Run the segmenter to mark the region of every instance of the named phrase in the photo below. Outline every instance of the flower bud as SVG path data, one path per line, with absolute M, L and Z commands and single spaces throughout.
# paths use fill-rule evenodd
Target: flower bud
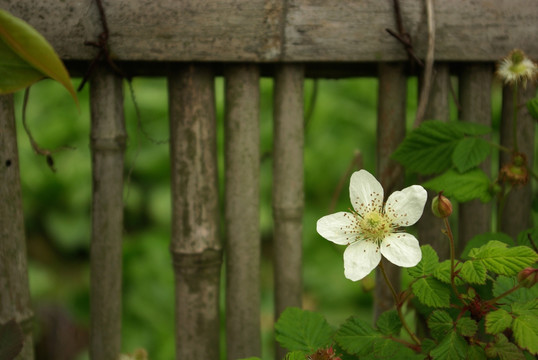
M 520 153 L 513 154 L 511 162 L 501 167 L 500 174 L 500 180 L 508 183 L 514 186 L 519 186 L 527 184 L 529 179 L 528 175 L 526 155 Z
M 517 278 L 520 285 L 526 288 L 530 288 L 537 283 L 538 283 L 538 269 L 530 268 L 526 268 L 519 272 Z
M 432 203 L 432 211 L 435 216 L 439 218 L 446 218 L 450 216 L 453 210 L 452 205 L 449 199 L 442 195 L 442 191 L 438 195 L 433 198 Z

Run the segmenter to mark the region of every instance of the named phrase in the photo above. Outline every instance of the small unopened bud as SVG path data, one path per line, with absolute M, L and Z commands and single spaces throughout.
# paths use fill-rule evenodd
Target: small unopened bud
M 520 285 L 526 288 L 530 288 L 537 283 L 538 283 L 538 269 L 530 268 L 526 268 L 519 272 L 517 278 Z
M 442 191 L 438 195 L 433 198 L 432 203 L 432 211 L 435 216 L 439 218 L 446 218 L 450 216 L 453 210 L 452 205 L 449 199 L 442 195 Z
M 517 153 L 512 156 L 511 162 L 503 166 L 500 171 L 500 180 L 506 182 L 507 182 L 513 186 L 519 186 L 527 184 L 529 179 L 528 175 L 526 155 L 519 153 Z

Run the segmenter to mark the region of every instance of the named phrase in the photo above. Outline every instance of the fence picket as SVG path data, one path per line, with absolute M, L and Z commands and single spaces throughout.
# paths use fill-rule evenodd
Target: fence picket
M 169 77 L 169 107 L 171 143 L 172 229 L 171 252 L 173 259 L 175 276 L 176 344 L 176 359 L 218 359 L 220 355 L 219 339 L 220 335 L 219 302 L 220 273 L 222 252 L 219 236 L 219 224 L 218 189 L 216 147 L 216 126 L 213 71 L 209 66 L 191 64 L 174 68 Z
M 225 70 L 226 93 L 225 146 L 225 185 L 226 243 L 226 321 L 227 359 L 235 359 L 261 355 L 260 312 L 260 268 L 259 183 L 260 161 L 259 108 L 260 97 L 259 86 L 259 70 L 257 65 L 233 65 Z
M 291 306 L 302 307 L 302 218 L 304 203 L 303 146 L 304 142 L 303 91 L 304 68 L 300 65 L 287 64 L 278 66 L 275 76 L 274 97 L 273 186 L 274 252 L 275 304 L 275 317 L 277 318 L 284 309 Z M 282 359 L 285 353 L 278 345 L 276 359 Z
M 26 241 L 25 237 L 21 190 L 19 163 L 15 122 L 13 95 L 0 95 L 0 102 L 0 251 L 0 326 L 13 319 L 21 326 L 25 334 L 23 348 L 17 359 L 22 360 L 30 360 L 34 358 L 32 333 L 33 327 L 33 312 L 31 306 L 27 264 Z
M 491 64 L 470 64 L 464 66 L 459 78 L 459 103 L 461 107 L 459 117 L 460 120 L 482 124 L 487 126 L 491 126 L 491 86 L 493 73 Z M 465 203 L 459 204 L 458 227 L 458 239 L 456 255 L 457 257 L 463 250 L 467 242 L 474 236 L 483 233 L 491 231 L 491 222 L 492 208 L 491 203 L 483 203 L 477 199 Z M 491 172 L 491 159 L 489 156 L 480 167 L 488 176 Z
M 385 191 L 385 198 L 395 190 L 401 190 L 404 184 L 404 168 L 389 157 L 396 149 L 405 136 L 406 128 L 406 112 L 407 78 L 405 72 L 405 65 L 401 63 L 380 63 L 378 67 L 378 75 L 379 79 L 378 92 L 377 137 L 377 175 Z M 375 299 L 374 306 L 374 318 L 376 318 L 384 311 L 392 308 L 394 304 L 390 290 L 385 283 L 379 267 L 376 271 Z M 400 287 L 400 268 L 384 260 L 387 275 L 397 292 Z
M 123 195 L 123 176 L 126 135 L 123 110 L 123 81 L 110 69 L 103 66 L 96 69 L 90 80 L 92 172 L 93 179 L 92 208 L 92 228 L 90 258 L 90 280 L 91 284 L 90 299 L 90 358 L 97 360 L 116 360 L 121 350 L 122 279 Z
M 532 224 L 531 219 L 532 189 L 530 180 L 525 186 L 515 187 L 511 190 L 506 199 L 502 212 L 500 230 L 514 238 L 522 231 L 528 229 Z M 519 111 L 517 129 L 519 151 L 525 154 L 527 158 L 527 164 L 530 164 L 531 168 L 535 157 L 534 150 L 535 122 L 528 112 L 525 103 L 536 94 L 536 85 L 529 84 L 526 88 L 520 87 L 518 91 L 518 101 Z M 510 85 L 503 88 L 502 112 L 500 132 L 501 135 L 500 140 L 501 145 L 510 148 L 513 146 L 513 130 L 512 126 L 513 112 L 513 91 Z M 511 161 L 511 155 L 501 151 L 500 158 L 500 168 Z
M 450 71 L 448 63 L 434 64 L 432 84 L 428 103 L 423 120 L 434 120 L 448 121 L 450 116 L 449 111 L 450 83 Z M 435 217 L 431 211 L 431 202 L 436 193 L 432 191 L 428 191 L 428 198 L 423 215 L 417 224 L 419 238 L 432 245 L 438 254 L 440 259 L 444 260 L 449 258 L 449 243 L 446 237 L 442 232 L 444 228 L 443 221 Z M 427 179 L 423 178 L 421 180 L 425 181 Z

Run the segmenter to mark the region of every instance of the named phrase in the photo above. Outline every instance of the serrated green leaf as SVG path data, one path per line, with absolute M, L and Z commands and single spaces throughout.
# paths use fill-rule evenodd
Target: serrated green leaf
M 285 360 L 305 360 L 307 355 L 304 352 L 300 351 L 294 351 L 287 354 L 286 355 Z
M 517 245 L 523 245 L 528 246 L 532 248 L 533 244 L 531 242 L 531 238 L 537 245 L 538 243 L 538 227 L 534 227 L 523 231 L 518 234 L 517 239 Z
M 387 335 L 398 335 L 401 329 L 402 325 L 399 317 L 396 310 L 389 310 L 381 314 L 377 320 L 376 325 L 378 329 L 382 334 Z
M 431 275 L 437 266 L 439 259 L 437 254 L 433 248 L 429 244 L 421 246 L 422 257 L 419 263 L 415 266 L 407 269 L 409 275 L 415 278 L 424 276 Z
M 472 284 L 485 284 L 486 280 L 486 275 L 487 271 L 485 267 L 481 262 L 473 261 L 465 261 L 462 266 L 459 275 L 465 282 Z
M 535 119 L 538 120 L 538 97 L 536 97 L 528 101 L 526 105 L 530 115 Z
M 517 317 L 513 320 L 512 327 L 513 335 L 519 347 L 526 349 L 532 354 L 534 355 L 538 354 L 538 317 L 531 315 L 524 315 Z
M 347 319 L 337 332 L 335 336 L 336 342 L 346 351 L 351 354 L 361 355 L 365 355 L 373 352 L 373 345 L 375 341 L 381 339 L 381 334 L 373 329 L 371 325 L 357 317 L 352 317 Z
M 443 191 L 443 195 L 453 199 L 459 202 L 466 202 L 475 199 L 479 199 L 483 202 L 487 202 L 491 200 L 492 195 L 489 190 L 491 182 L 488 176 L 481 169 L 474 169 L 463 174 L 451 169 L 440 175 L 424 183 L 423 187 L 439 192 Z
M 489 312 L 486 316 L 486 320 L 485 325 L 487 333 L 494 335 L 498 334 L 502 332 L 511 325 L 512 321 L 512 315 L 507 312 L 507 311 L 503 309 L 499 309 L 494 311 Z
M 281 346 L 291 351 L 297 351 L 312 352 L 319 348 L 327 347 L 331 342 L 331 338 L 333 330 L 321 314 L 296 308 L 289 307 L 283 312 L 275 325 L 276 340 L 280 343 Z
M 439 263 L 435 270 L 433 274 L 435 278 L 447 284 L 451 283 L 451 260 L 446 260 L 440 263 Z M 465 284 L 460 278 L 456 277 L 454 278 L 455 285 L 460 285 Z M 459 262 L 455 267 L 455 272 L 459 271 L 463 265 Z
M 527 302 L 516 302 L 512 304 L 511 305 L 512 313 L 517 316 L 528 315 L 535 316 L 538 320 L 538 299 L 534 299 Z
M 377 360 L 383 359 L 390 360 L 422 360 L 424 356 L 416 353 L 407 347 L 402 344 L 391 339 L 385 338 L 380 338 L 374 342 L 373 351 L 371 358 Z M 365 358 L 364 356 L 359 357 L 361 360 Z
M 421 347 L 423 353 L 425 354 L 429 354 L 431 350 L 435 348 L 437 345 L 437 343 L 431 339 L 427 338 L 426 338 L 422 340 Z
M 452 156 L 452 161 L 457 170 L 461 173 L 463 173 L 481 164 L 487 157 L 490 153 L 491 147 L 488 142 L 481 138 L 475 137 L 468 137 L 459 141 L 454 150 Z
M 435 120 L 430 120 L 422 123 L 420 127 L 412 131 L 404 140 L 393 154 L 392 158 L 399 162 L 406 168 L 411 171 L 423 174 L 430 174 L 439 173 L 449 168 L 452 164 L 451 156 L 453 151 L 459 140 L 464 137 L 464 133 L 456 129 L 448 123 Z
M 478 345 L 468 346 L 467 359 L 478 360 L 486 360 L 486 355 L 484 349 L 480 346 Z
M 427 306 L 440 308 L 443 307 L 450 307 L 450 291 L 439 281 L 430 277 L 419 279 L 412 284 L 412 288 L 413 292 L 420 302 Z
M 536 285 L 530 288 L 520 288 L 514 292 L 513 292 L 502 298 L 502 302 L 514 303 L 519 302 L 524 303 L 538 298 L 538 286 Z M 493 285 L 493 296 L 496 297 L 506 292 L 514 287 L 518 284 L 517 279 L 514 277 L 498 276 Z
M 492 132 L 491 127 L 476 123 L 464 121 L 460 121 L 456 122 L 450 122 L 449 125 L 450 126 L 466 135 L 485 135 Z
M 453 320 L 447 312 L 442 310 L 437 310 L 432 312 L 427 321 L 428 326 L 434 339 L 440 340 L 449 332 L 453 330 L 454 326 Z
M 478 328 L 477 322 L 474 320 L 468 317 L 463 317 L 459 319 L 458 319 L 456 323 L 456 328 L 458 331 L 462 336 L 471 337 L 475 334 Z
M 430 353 L 433 359 L 442 360 L 453 360 L 466 359 L 466 357 L 468 346 L 467 342 L 460 335 L 453 331 L 443 338 L 443 339 L 437 347 L 433 349 Z
M 14 53 L 32 67 L 44 75 L 53 79 L 61 83 L 69 92 L 78 105 L 78 100 L 69 75 L 64 65 L 52 47 L 42 35 L 26 22 L 16 17 L 4 10 L 0 9 L 0 38 L 7 46 Z M 1 77 L 7 76 L 11 76 L 11 72 L 3 74 L 4 71 L 14 71 L 13 66 L 9 69 L 0 69 Z M 4 89 L 0 87 L 0 93 L 7 93 Z M 21 84 L 21 89 L 29 85 L 27 84 Z M 14 89 L 9 89 L 10 93 Z
M 474 236 L 466 245 L 462 253 L 461 258 L 464 259 L 469 259 L 468 255 L 471 249 L 480 247 L 488 243 L 489 241 L 494 240 L 499 241 L 505 243 L 509 246 L 515 246 L 513 239 L 508 235 L 504 233 L 498 232 L 489 232 Z
M 498 358 L 501 360 L 524 360 L 525 358 L 523 354 L 519 348 L 514 344 L 508 341 L 508 339 L 503 334 L 499 334 L 495 336 L 495 341 L 489 344 L 488 345 L 485 350 L 486 354 L 489 358 Z
M 531 248 L 524 246 L 519 246 L 508 248 L 506 244 L 499 241 L 493 240 L 477 249 L 472 249 L 469 253 L 469 257 L 474 260 L 480 261 L 486 268 L 488 270 L 500 275 L 515 275 L 523 269 L 535 263 L 538 259 L 538 255 Z

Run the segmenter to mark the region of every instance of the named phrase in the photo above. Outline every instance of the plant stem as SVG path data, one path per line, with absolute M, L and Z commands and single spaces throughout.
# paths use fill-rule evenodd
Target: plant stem
M 488 304 L 493 304 L 497 302 L 497 301 L 521 288 L 521 284 L 517 284 L 517 285 L 496 297 L 487 301 Z
M 454 292 L 459 299 L 461 299 L 461 296 L 455 285 L 455 246 L 453 236 L 449 222 L 447 217 L 445 217 L 444 220 L 445 227 L 447 232 L 447 235 L 450 241 L 450 252 L 451 266 L 451 270 L 450 279 L 452 288 Z
M 513 87 L 513 130 L 512 128 L 513 134 L 513 146 L 514 152 L 518 153 L 518 140 L 517 135 L 518 113 L 518 86 L 516 82 Z
M 383 261 L 380 261 L 379 266 L 383 275 L 384 279 L 392 293 L 395 303 L 397 312 L 401 322 L 403 326 L 408 333 L 416 344 L 420 346 L 421 342 L 412 330 L 411 330 L 404 317 L 401 308 L 401 303 L 398 299 L 396 292 L 387 275 L 384 268 Z

